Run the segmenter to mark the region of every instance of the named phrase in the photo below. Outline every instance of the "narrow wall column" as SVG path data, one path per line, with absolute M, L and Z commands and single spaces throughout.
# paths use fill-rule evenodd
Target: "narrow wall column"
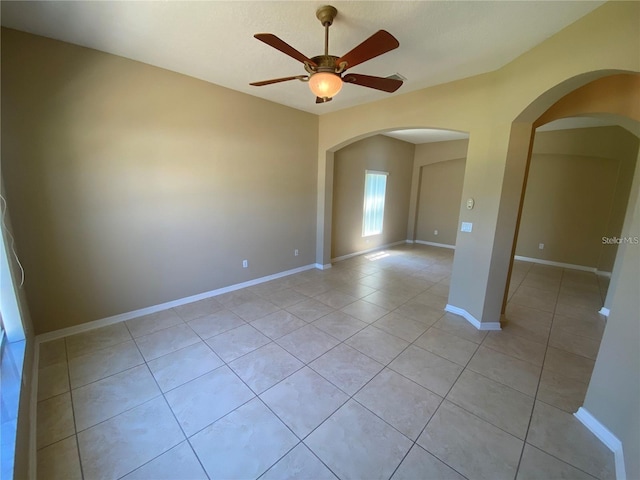
M 415 239 L 415 231 L 417 220 L 417 210 L 419 199 L 420 185 L 421 167 L 415 160 L 415 153 L 414 155 L 414 160 L 410 196 L 409 211 L 407 225 L 407 240 L 413 242 Z
M 610 313 L 586 396 L 583 408 L 600 422 L 623 443 L 627 478 L 638 478 L 640 474 L 640 462 L 638 456 L 640 449 L 640 421 L 638 405 L 640 401 L 640 378 L 637 373 L 640 362 L 640 328 L 638 320 L 640 312 L 640 301 L 638 297 L 638 288 L 640 281 L 640 245 L 634 242 L 640 237 L 640 168 L 636 168 L 621 237 L 632 238 L 631 243 L 624 243 L 619 246 L 606 304 L 610 306 Z
M 498 329 L 513 247 L 522 192 L 531 143 L 532 125 L 524 124 L 500 124 L 472 129 L 468 150 L 453 269 L 447 310 L 461 315 L 482 331 Z M 472 223 L 472 232 L 460 232 L 462 222 Z M 467 209 L 467 201 L 471 197 L 475 203 L 473 209 Z
M 319 268 L 330 267 L 331 263 L 332 210 L 333 196 L 334 153 L 329 151 L 319 153 L 317 188 L 317 214 L 316 247 L 316 266 Z

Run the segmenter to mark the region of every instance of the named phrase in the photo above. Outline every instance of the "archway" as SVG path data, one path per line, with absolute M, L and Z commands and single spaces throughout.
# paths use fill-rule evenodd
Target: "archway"
M 472 131 L 469 147 L 469 155 L 482 159 L 484 163 L 476 162 L 474 172 L 468 171 L 465 176 L 464 198 L 472 198 L 481 194 L 491 213 L 488 217 L 482 212 L 471 211 L 465 214 L 465 207 L 461 204 L 461 221 L 477 221 L 479 230 L 477 235 L 470 235 L 458 232 L 456 258 L 452 278 L 452 289 L 449 301 L 449 311 L 463 316 L 479 329 L 488 330 L 498 329 L 509 282 L 508 277 L 513 256 L 523 189 L 530 158 L 534 122 L 550 108 L 568 110 L 561 99 L 574 89 L 588 101 L 592 101 L 595 93 L 581 90 L 587 83 L 597 80 L 596 86 L 602 97 L 597 100 L 598 110 L 606 113 L 603 106 L 604 98 L 610 97 L 611 113 L 617 112 L 630 118 L 639 115 L 635 106 L 631 106 L 635 97 L 626 97 L 618 92 L 626 81 L 630 93 L 636 87 L 633 81 L 618 78 L 618 72 L 601 71 L 582 74 L 564 81 L 541 94 L 534 100 L 508 125 L 501 124 L 494 127 Z M 483 276 L 469 276 L 468 271 L 482 272 Z M 607 76 L 614 79 L 605 83 L 601 83 Z M 499 195 L 494 194 L 495 188 L 499 188 Z M 499 158 L 501 163 L 495 162 L 493 158 Z M 468 178 L 470 173 L 477 177 Z
M 640 448 L 640 426 L 638 422 L 638 405 L 640 401 L 640 381 L 637 375 L 637 366 L 640 359 L 638 348 L 640 341 L 640 327 L 637 321 L 640 311 L 638 299 L 640 254 L 637 240 L 640 229 L 638 218 L 640 207 L 640 174 L 636 157 L 636 167 L 627 174 L 633 177 L 620 237 L 631 240 L 621 244 L 616 256 L 610 285 L 605 302 L 606 309 L 611 311 L 588 386 L 583 404 L 574 415 L 614 452 L 618 478 L 625 478 L 625 472 L 640 472 L 640 466 L 635 452 Z M 588 78 L 600 73 L 599 77 L 563 96 L 532 121 L 530 115 L 539 98 L 522 115 L 530 121 L 532 129 L 558 119 L 581 115 L 604 115 L 616 118 L 617 123 L 640 137 L 640 74 L 609 74 L 612 72 L 594 72 L 583 77 Z M 531 159 L 531 143 L 526 160 L 520 164 L 522 179 L 519 204 L 511 246 L 511 254 L 508 277 L 512 275 L 513 261 L 522 212 L 526 182 Z M 503 309 L 506 303 L 508 290 L 503 291 Z M 623 459 L 623 445 L 628 454 Z M 571 78 L 565 85 L 576 80 Z
M 322 263 L 317 262 L 316 266 L 323 269 L 330 268 L 332 259 L 343 258 L 381 247 L 388 246 L 388 242 L 366 243 L 351 242 L 352 251 L 336 250 L 335 245 L 336 241 L 334 205 L 336 198 L 335 184 L 336 166 L 336 155 L 343 150 L 349 150 L 360 145 L 366 145 L 382 135 L 390 140 L 397 139 L 415 145 L 417 158 L 411 158 L 412 163 L 409 182 L 405 182 L 406 194 L 409 200 L 407 209 L 403 210 L 403 227 L 406 226 L 406 232 L 397 241 L 413 243 L 415 236 L 422 168 L 426 165 L 465 157 L 459 152 L 466 151 L 468 133 L 444 128 L 406 126 L 408 127 L 389 128 L 364 134 L 342 142 L 326 151 L 326 161 L 323 178 L 318 180 L 324 180 L 323 199 L 319 198 L 319 207 L 323 207 L 323 216 L 319 217 L 317 258 L 322 259 Z M 448 144 L 445 148 L 439 149 L 432 153 L 420 155 L 418 151 L 424 144 Z M 362 200 L 358 195 L 362 194 L 363 181 L 359 181 L 357 198 L 358 208 L 362 208 Z M 375 166 L 376 162 L 360 161 L 364 165 Z M 358 245 L 359 249 L 352 247 L 353 244 Z M 364 176 L 364 166 L 361 170 Z M 425 159 L 425 155 L 431 158 Z
M 522 166 L 522 185 L 514 231 L 506 285 L 503 296 L 501 313 L 504 314 L 508 297 L 510 280 L 513 268 L 513 261 L 516 254 L 516 242 L 519 233 L 527 181 L 531 160 L 534 135 L 535 129 L 556 120 L 578 116 L 593 115 L 615 117 L 615 122 L 636 135 L 640 135 L 640 79 L 640 75 L 624 73 L 610 75 L 601 77 L 577 88 L 571 92 L 563 96 L 532 122 L 532 127 L 531 139 L 526 160 Z M 556 93 L 561 91 L 579 79 L 570 79 L 542 95 L 527 108 L 516 120 L 515 124 L 523 119 L 529 119 L 535 110 L 534 105 L 540 101 L 543 105 L 548 103 L 548 97 L 552 92 Z M 592 78 L 597 72 L 583 75 L 579 78 Z M 607 72 L 598 72 L 604 76 Z

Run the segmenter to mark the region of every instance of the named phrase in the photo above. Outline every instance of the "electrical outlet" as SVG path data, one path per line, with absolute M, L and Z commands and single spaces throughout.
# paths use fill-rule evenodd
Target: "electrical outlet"
M 436 235 L 437 237 L 438 233 L 438 230 L 436 230 L 438 229 L 434 230 L 434 235 Z
M 248 268 L 248 260 L 243 260 L 242 263 L 242 267 L 244 268 Z
M 545 245 L 543 244 L 545 243 L 539 243 L 539 249 L 542 250 L 543 250 Z
M 294 251 L 294 256 L 298 256 L 299 255 L 299 251 L 300 250 L 296 249 Z

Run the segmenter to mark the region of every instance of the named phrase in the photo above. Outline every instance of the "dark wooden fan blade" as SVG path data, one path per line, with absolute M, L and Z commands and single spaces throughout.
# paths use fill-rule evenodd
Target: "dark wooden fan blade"
M 380 30 L 337 60 L 335 65 L 339 65 L 343 62 L 348 63 L 346 68 L 350 68 L 394 49 L 399 46 L 398 40 L 385 30 Z
M 387 78 L 349 73 L 344 75 L 343 80 L 346 83 L 350 83 L 383 91 L 390 93 L 394 92 L 402 86 L 403 81 L 391 78 Z
M 276 83 L 299 79 L 301 80 L 306 78 L 308 76 L 304 75 L 299 75 L 297 76 L 293 76 L 274 79 L 256 82 L 250 83 L 251 86 L 262 86 Z
M 255 38 L 267 44 L 293 58 L 303 63 L 306 62 L 314 66 L 317 66 L 317 64 L 276 36 L 272 34 L 266 33 L 261 33 L 253 35 Z
M 330 98 L 324 97 L 326 98 L 320 97 L 316 97 L 316 104 L 324 103 L 328 102 L 332 100 L 332 98 Z

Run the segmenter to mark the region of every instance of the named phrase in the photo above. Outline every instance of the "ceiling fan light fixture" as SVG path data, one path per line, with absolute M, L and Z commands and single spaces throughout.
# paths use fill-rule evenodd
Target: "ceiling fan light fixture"
M 310 76 L 308 82 L 310 89 L 315 96 L 321 98 L 332 98 L 340 92 L 343 82 L 339 75 L 329 72 L 317 72 Z
M 398 40 L 385 30 L 379 30 L 341 57 L 334 56 L 329 54 L 329 28 L 337 14 L 337 10 L 334 6 L 325 5 L 317 10 L 316 15 L 322 24 L 325 31 L 324 54 L 309 58 L 273 34 L 267 33 L 254 34 L 255 38 L 296 60 L 302 63 L 308 75 L 298 75 L 250 83 L 254 86 L 261 86 L 288 81 L 296 79 L 308 82 L 311 92 L 316 96 L 316 104 L 328 102 L 341 91 L 343 83 L 348 83 L 381 91 L 392 93 L 402 86 L 404 79 L 398 75 L 399 78 L 386 78 L 346 72 L 350 68 L 388 52 L 400 46 Z

